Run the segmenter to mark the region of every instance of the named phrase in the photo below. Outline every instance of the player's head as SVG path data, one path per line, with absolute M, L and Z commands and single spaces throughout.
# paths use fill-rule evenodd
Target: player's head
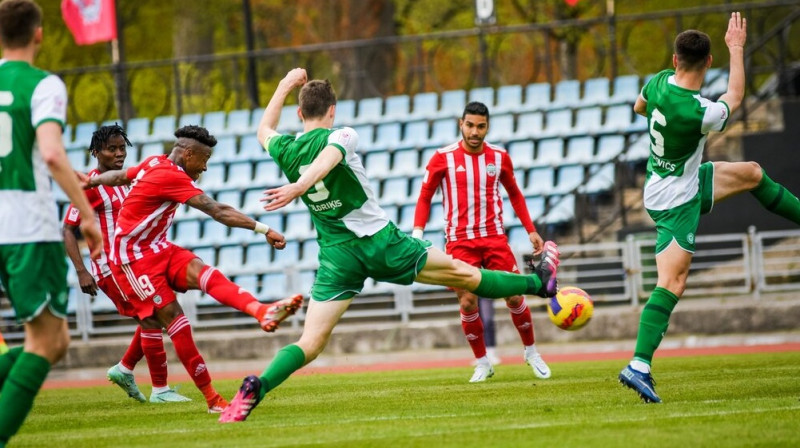
M 116 123 L 113 125 L 109 125 L 101 127 L 93 133 L 89 149 L 91 154 L 98 160 L 98 167 L 101 171 L 112 170 L 117 170 L 122 168 L 127 154 L 127 147 L 132 146 L 123 128 Z
M 207 162 L 212 153 L 212 148 L 216 145 L 217 141 L 215 137 L 209 134 L 208 130 L 203 127 L 192 125 L 179 128 L 174 134 L 177 139 L 171 155 L 173 159 L 193 180 L 197 180 L 207 167 Z
M 701 71 L 711 65 L 711 42 L 709 36 L 701 31 L 693 30 L 687 30 L 678 34 L 674 42 L 674 50 L 673 63 L 677 69 L 685 71 Z
M 2 0 L 0 3 L 0 45 L 5 50 L 21 49 L 33 44 L 38 46 L 41 42 L 42 36 L 42 10 L 37 4 L 29 0 Z
M 471 102 L 466 105 L 459 123 L 465 149 L 472 151 L 480 151 L 483 146 L 483 142 L 487 134 L 489 127 L 489 112 L 488 108 L 485 104 L 478 102 Z
M 335 92 L 331 84 L 328 80 L 312 80 L 303 85 L 299 93 L 299 102 L 301 117 L 304 120 L 317 120 L 329 118 L 332 122 L 334 115 L 334 107 L 337 101 Z

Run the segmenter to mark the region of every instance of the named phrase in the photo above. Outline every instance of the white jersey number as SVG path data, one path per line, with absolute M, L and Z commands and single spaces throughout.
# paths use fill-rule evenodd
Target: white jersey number
M 12 137 L 12 116 L 7 112 L 0 112 L 0 157 L 4 157 L 11 153 L 13 144 Z M 13 103 L 13 96 L 12 92 L 6 91 L 0 91 L 0 107 L 9 106 Z
M 317 202 L 327 200 L 330 195 L 329 191 L 324 184 L 323 180 L 319 180 L 314 186 L 317 192 L 308 194 L 308 198 L 312 201 Z M 311 165 L 303 165 L 299 167 L 299 174 L 302 175 Z
M 662 134 L 655 129 L 654 125 L 657 123 L 662 127 L 666 127 L 667 123 L 666 118 L 658 109 L 653 109 L 650 122 L 650 135 L 652 136 L 654 143 L 652 146 L 652 150 L 656 156 L 663 157 L 665 152 L 664 145 L 664 138 Z

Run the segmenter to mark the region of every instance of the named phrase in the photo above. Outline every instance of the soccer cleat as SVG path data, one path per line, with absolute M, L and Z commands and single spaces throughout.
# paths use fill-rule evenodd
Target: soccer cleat
M 535 376 L 541 379 L 547 379 L 551 377 L 551 371 L 549 367 L 545 362 L 539 353 L 535 353 L 525 358 L 525 362 L 533 369 Z
M 654 390 L 655 382 L 650 373 L 646 373 L 640 372 L 632 368 L 628 365 L 623 369 L 619 375 L 619 382 L 625 386 L 635 391 L 645 403 L 661 403 L 661 400 Z
M 529 267 L 532 269 L 542 282 L 542 286 L 536 294 L 544 298 L 554 297 L 558 291 L 557 278 L 557 269 L 560 263 L 558 247 L 553 241 L 546 241 L 541 256 L 541 260 L 538 266 L 534 268 L 532 259 L 527 260 Z
M 221 413 L 227 408 L 229 404 L 221 395 L 217 394 L 215 398 L 213 398 L 211 402 L 208 403 L 208 414 L 216 414 Z
M 151 393 L 149 401 L 153 403 L 185 402 L 192 401 L 190 398 L 184 396 L 177 393 L 176 389 L 171 388 L 163 392 L 157 393 Z
M 251 412 L 260 401 L 260 396 L 261 382 L 259 377 L 251 375 L 244 379 L 238 391 L 226 409 L 222 412 L 218 421 L 222 423 L 240 422 L 245 421 Z
M 109 381 L 117 385 L 125 391 L 128 395 L 130 397 L 140 402 L 146 402 L 147 400 L 144 394 L 139 389 L 135 382 L 134 375 L 124 373 L 119 369 L 118 365 L 113 365 L 107 372 L 107 377 Z
M 494 375 L 494 371 L 492 365 L 487 363 L 481 363 L 479 362 L 476 366 L 473 374 L 469 381 L 470 383 L 483 382 Z
M 278 328 L 279 324 L 297 311 L 302 305 L 303 301 L 303 297 L 300 293 L 291 297 L 280 300 L 269 305 L 267 309 L 263 315 L 259 320 L 260 325 L 263 330 L 267 332 L 273 332 Z

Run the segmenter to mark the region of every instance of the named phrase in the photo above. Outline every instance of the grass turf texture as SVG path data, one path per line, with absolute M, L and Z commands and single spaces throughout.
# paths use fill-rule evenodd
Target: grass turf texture
M 201 394 L 190 384 L 183 384 L 180 392 L 194 399 L 193 403 L 137 404 L 116 387 L 42 390 L 22 431 L 12 440 L 11 447 L 186 447 L 355 446 L 428 447 L 509 446 L 606 447 L 797 446 L 800 415 L 800 352 L 657 359 L 656 370 L 657 390 L 665 404 L 645 406 L 631 390 L 621 387 L 616 378 L 625 361 L 580 362 L 552 364 L 553 379 L 537 380 L 527 365 L 499 365 L 493 378 L 482 384 L 468 384 L 472 367 L 446 369 L 340 374 L 295 376 L 267 396 L 245 423 L 218 425 L 216 415 L 207 415 Z M 216 381 L 217 388 L 228 398 L 233 396 L 240 382 Z

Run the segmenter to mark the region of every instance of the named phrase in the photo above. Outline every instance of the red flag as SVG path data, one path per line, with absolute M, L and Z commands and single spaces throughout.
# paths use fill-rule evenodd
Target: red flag
M 579 0 L 565 0 L 565 2 L 568 6 L 573 7 L 575 7 L 577 4 Z
M 117 38 L 117 32 L 115 8 L 114 0 L 62 0 L 61 7 L 63 19 L 74 37 L 75 41 L 78 45 L 87 45 L 99 42 L 111 41 Z

